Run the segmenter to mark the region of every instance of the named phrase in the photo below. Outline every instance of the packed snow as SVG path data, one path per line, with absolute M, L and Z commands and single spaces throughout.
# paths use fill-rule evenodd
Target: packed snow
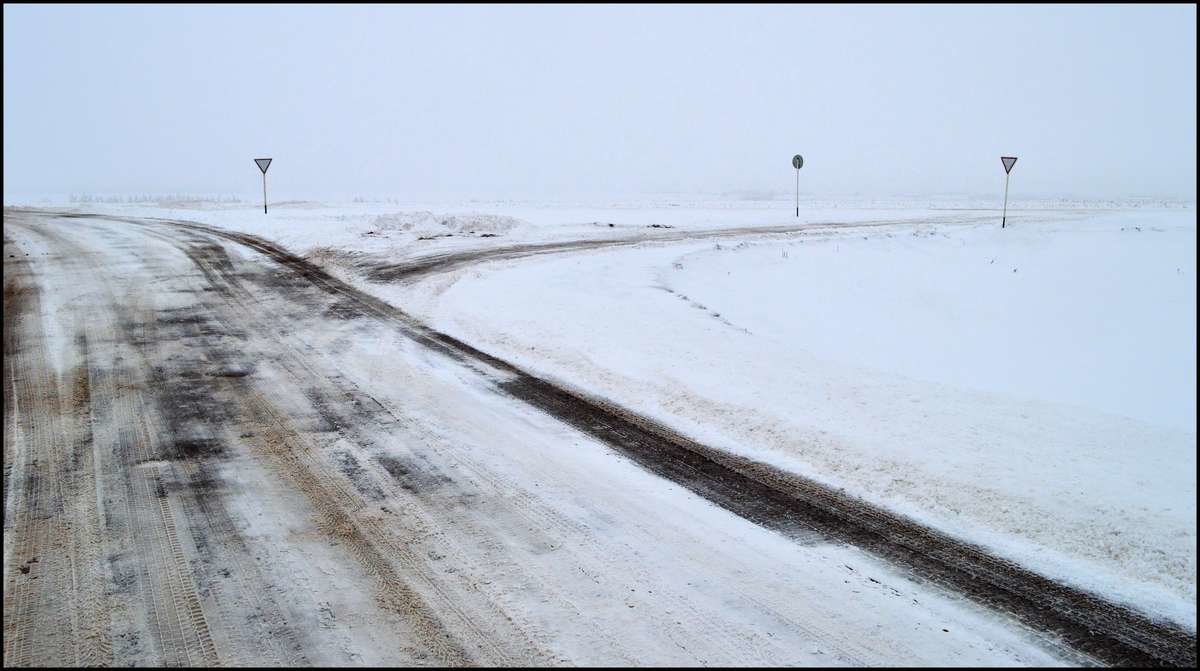
M 456 337 L 535 372 L 647 414 L 709 444 L 788 468 L 990 548 L 1031 568 L 1194 628 L 1196 613 L 1196 216 L 1192 204 L 1010 202 L 1009 227 L 1001 230 L 991 203 L 938 200 L 803 202 L 800 223 L 833 225 L 798 233 L 717 240 L 653 241 L 666 231 L 795 224 L 788 202 L 668 199 L 598 204 L 386 202 L 276 205 L 266 217 L 251 204 L 164 208 L 156 204 L 88 204 L 80 209 L 202 221 L 271 238 Z M 396 284 L 372 283 L 361 269 L 458 249 L 645 234 L 640 245 L 487 262 Z

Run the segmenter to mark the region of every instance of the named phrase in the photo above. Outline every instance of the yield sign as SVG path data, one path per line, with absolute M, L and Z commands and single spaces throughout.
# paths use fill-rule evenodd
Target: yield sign
M 253 159 L 260 169 L 265 175 L 266 170 L 267 172 L 268 167 L 272 160 L 271 158 L 257 158 Z
M 1006 175 L 1010 173 L 1013 166 L 1017 160 L 1017 157 L 1001 157 L 1002 163 L 1006 172 Z

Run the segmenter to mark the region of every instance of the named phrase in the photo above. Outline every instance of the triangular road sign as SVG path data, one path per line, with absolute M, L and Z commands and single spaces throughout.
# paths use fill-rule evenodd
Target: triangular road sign
M 271 158 L 256 158 L 258 159 L 253 159 L 263 173 L 265 174 L 272 160 Z
M 1017 160 L 1017 157 L 1001 157 L 1002 163 L 1006 172 L 1006 175 L 1010 173 L 1013 166 Z

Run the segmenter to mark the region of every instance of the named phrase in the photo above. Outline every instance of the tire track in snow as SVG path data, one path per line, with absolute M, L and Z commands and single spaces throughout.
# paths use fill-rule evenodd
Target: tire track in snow
M 508 260 L 532 256 L 648 244 L 674 243 L 714 239 L 775 236 L 803 233 L 826 232 L 849 229 L 888 227 L 921 223 L 955 223 L 966 224 L 989 220 L 985 217 L 964 218 L 954 217 L 935 221 L 925 220 L 899 222 L 892 220 L 866 221 L 841 224 L 821 223 L 769 226 L 757 226 L 681 231 L 673 233 L 524 244 L 432 254 L 397 263 L 373 263 L 365 261 L 354 265 L 371 281 L 381 283 L 410 281 L 432 273 L 445 272 L 468 265 L 491 261 Z

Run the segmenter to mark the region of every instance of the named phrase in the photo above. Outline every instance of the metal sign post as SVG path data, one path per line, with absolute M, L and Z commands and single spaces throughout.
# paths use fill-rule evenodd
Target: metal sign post
M 796 191 L 795 193 L 796 215 L 797 219 L 799 215 L 798 198 L 799 171 L 803 164 L 803 159 L 801 155 L 798 154 L 793 157 L 792 162 L 793 167 L 796 169 Z
M 254 160 L 262 172 L 263 182 L 264 204 L 264 214 L 267 214 L 267 197 L 265 176 L 268 168 L 272 160 L 271 158 L 256 158 Z
M 1004 228 L 1006 224 L 1007 192 L 1008 194 L 1009 176 L 1012 168 L 1017 160 L 1017 157 L 1000 157 L 1006 173 L 1006 181 L 1002 219 L 1002 228 Z

